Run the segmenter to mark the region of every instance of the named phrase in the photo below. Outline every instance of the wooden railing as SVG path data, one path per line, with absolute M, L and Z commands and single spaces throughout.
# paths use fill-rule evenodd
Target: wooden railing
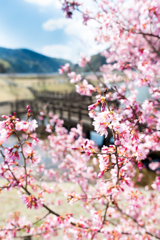
M 26 113 L 26 106 L 29 105 L 33 114 L 35 118 L 44 107 L 44 105 L 47 112 L 47 113 L 52 112 L 57 115 L 62 119 L 64 120 L 64 125 L 69 129 L 77 125 L 80 121 L 82 125 L 83 123 L 83 128 L 87 130 L 88 131 L 93 130 L 92 119 L 89 117 L 88 112 L 88 105 L 92 104 L 92 103 L 96 102 L 96 100 L 94 96 L 90 97 L 91 96 L 82 96 L 75 92 L 67 93 L 51 92 L 47 91 L 43 92 L 38 92 L 34 91 L 35 100 L 23 100 L 12 102 L 8 102 L 0 103 L 0 111 L 1 115 L 6 114 L 4 109 L 8 109 L 8 114 L 16 112 L 18 117 L 21 114 Z
M 21 100 L 13 102 L 4 102 L 0 103 L 0 114 L 12 114 L 16 112 L 18 116 L 24 113 L 26 113 L 26 106 L 29 105 L 34 116 L 35 118 L 44 107 L 46 109 L 47 113 L 52 112 L 57 115 L 62 119 L 64 120 L 64 124 L 69 130 L 69 128 L 77 125 L 77 123 L 82 122 L 85 128 L 91 129 L 93 128 L 91 119 L 89 118 L 88 113 L 88 105 L 92 104 L 94 102 L 93 97 L 84 96 L 80 96 L 80 95 L 74 92 L 72 93 L 63 93 L 65 94 L 54 92 L 50 92 L 44 91 L 46 92 L 34 92 L 35 98 L 34 100 Z

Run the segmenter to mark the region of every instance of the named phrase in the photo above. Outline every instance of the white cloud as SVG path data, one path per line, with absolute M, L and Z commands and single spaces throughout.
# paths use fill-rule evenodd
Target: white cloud
M 61 2 L 60 4 L 59 0 L 24 0 L 27 2 L 41 6 L 45 7 L 46 6 L 51 6 L 52 5 L 57 8 L 61 8 Z
M 81 19 L 77 17 L 73 19 L 62 18 L 54 19 L 50 19 L 45 22 L 44 22 L 42 26 L 44 30 L 49 31 L 55 31 L 57 29 L 62 29 L 64 28 L 65 33 L 69 35 L 80 35 L 83 33 L 80 31 L 84 31 L 86 32 L 90 31 L 95 32 L 95 30 L 98 26 L 98 23 L 96 21 L 92 20 L 89 21 L 87 26 L 82 23 L 82 19 Z
M 81 53 L 85 52 L 86 56 L 95 54 L 101 51 L 106 48 L 96 44 L 94 40 L 97 26 L 98 23 L 92 20 L 89 21 L 88 26 L 83 25 L 82 19 L 81 18 L 81 14 L 77 12 L 75 12 L 73 18 L 73 19 L 60 18 L 56 19 L 49 19 L 48 21 L 44 22 L 42 26 L 45 31 L 54 31 L 58 29 L 62 29 L 67 36 L 70 36 L 66 38 L 70 41 L 65 44 L 46 45 L 40 49 L 36 49 L 40 52 L 51 57 L 64 58 L 72 61 L 73 62 L 77 62 Z M 61 8 L 61 4 L 60 4 L 59 0 L 24 0 L 30 3 L 35 4 L 43 9 L 45 7 L 52 7 Z M 92 10 L 88 7 L 94 7 L 90 4 L 94 1 L 92 0 L 88 0 L 84 3 L 87 4 L 88 10 Z
M 50 19 L 44 23 L 43 24 L 42 26 L 44 30 L 49 31 L 53 31 L 57 29 L 62 29 L 69 24 L 71 24 L 72 20 L 70 19 L 61 18 L 57 19 Z
M 44 23 L 43 24 L 42 26 L 44 30 L 49 31 L 54 31 L 58 29 L 63 29 L 65 34 L 71 37 L 77 38 L 76 39 L 80 42 L 86 46 L 87 44 L 88 46 L 88 47 L 93 45 L 96 34 L 97 23 L 95 21 L 91 20 L 87 26 L 83 24 L 81 19 L 70 19 L 61 18 L 57 19 L 50 19 Z
M 74 49 L 70 46 L 68 45 L 56 44 L 54 45 L 48 45 L 43 47 L 41 52 L 45 55 L 52 57 L 60 58 L 69 60 L 73 61 L 72 57 L 70 57 L 75 55 Z
M 3 30 L 0 30 L 1 31 L 0 38 L 0 47 L 9 48 L 14 48 L 12 49 L 16 48 L 20 48 L 20 44 L 19 39 L 15 38 L 14 39 L 13 37 L 11 42 L 10 38 L 11 40 L 10 35 L 3 33 Z
M 97 23 L 93 20 L 89 21 L 89 23 L 87 26 L 82 23 L 82 20 L 77 17 L 73 19 L 58 18 L 60 19 L 50 19 L 43 24 L 43 29 L 47 31 L 54 31 L 58 29 L 63 29 L 63 30 L 66 35 L 70 36 L 70 42 L 65 45 L 50 45 L 43 47 L 42 51 L 43 53 L 52 57 L 56 57 L 65 58 L 74 62 L 77 62 L 79 58 L 80 53 L 85 52 L 85 56 L 96 54 L 103 51 L 104 50 L 106 46 L 99 45 L 94 41 L 96 34 Z
M 86 56 L 91 56 L 98 53 L 103 51 L 104 49 L 105 51 L 105 46 L 102 46 L 95 44 L 90 48 L 83 45 L 79 41 L 75 40 L 65 44 L 67 45 L 61 44 L 47 45 L 45 46 L 40 50 L 37 51 L 40 52 L 45 55 L 52 57 L 60 58 L 69 60 L 74 63 L 77 63 L 80 57 L 80 54 L 83 53 L 85 57 Z

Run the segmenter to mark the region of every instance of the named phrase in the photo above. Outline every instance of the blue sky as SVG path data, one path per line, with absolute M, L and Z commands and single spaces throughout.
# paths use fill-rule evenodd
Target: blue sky
M 0 46 L 10 48 L 27 48 L 44 54 L 53 57 L 57 57 L 67 59 L 77 63 L 80 53 L 85 52 L 88 56 L 94 54 L 102 50 L 99 46 L 95 45 L 93 40 L 94 34 L 95 23 L 91 23 L 90 28 L 83 26 L 82 21 L 78 13 L 75 15 L 73 20 L 69 19 L 65 19 L 60 5 L 59 0 L 0 0 Z

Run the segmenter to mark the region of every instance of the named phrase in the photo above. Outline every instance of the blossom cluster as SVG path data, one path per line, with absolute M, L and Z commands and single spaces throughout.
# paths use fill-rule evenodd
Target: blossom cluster
M 1 194 L 6 190 L 16 189 L 20 198 L 30 212 L 42 208 L 46 213 L 31 222 L 17 212 L 12 214 L 0 229 L 0 239 L 9 240 L 19 236 L 24 238 L 24 235 L 49 239 L 63 233 L 64 239 L 75 239 L 79 240 L 86 239 L 148 240 L 160 239 L 160 220 L 159 216 L 160 202 L 160 166 L 159 162 L 160 144 L 160 91 L 159 87 L 160 67 L 160 2 L 147 0 L 137 0 L 131 1 L 129 6 L 126 0 L 103 0 L 93 1 L 97 6 L 96 10 L 92 12 L 86 8 L 86 1 L 62 0 L 62 9 L 70 19 L 76 10 L 81 14 L 84 24 L 88 24 L 89 20 L 96 21 L 99 25 L 95 41 L 104 46 L 109 42 L 110 47 L 102 53 L 107 63 L 100 67 L 100 74 L 94 73 L 97 81 L 87 79 L 71 70 L 70 65 L 66 64 L 59 69 L 60 74 L 66 73 L 72 83 L 76 85 L 77 92 L 82 95 L 95 96 L 95 101 L 88 107 L 89 115 L 93 120 L 93 127 L 97 133 L 104 136 L 108 140 L 99 150 L 94 141 L 84 138 L 81 124 L 68 130 L 63 126 L 64 121 L 51 112 L 47 117 L 45 111 L 41 111 L 40 121 L 47 119 L 46 131 L 48 135 L 47 142 L 39 140 L 35 132 L 38 126 L 37 121 L 32 118 L 31 108 L 27 105 L 27 115 L 26 120 L 20 120 L 16 115 L 2 116 L 4 120 L 0 122 L 0 150 L 1 156 L 0 175 L 6 182 L 0 186 Z M 155 179 L 150 183 L 143 181 L 145 176 L 144 166 L 146 166 L 155 172 Z M 138 101 L 139 88 L 148 88 L 148 96 L 146 100 Z M 94 72 L 89 58 L 83 56 L 79 63 L 80 68 L 88 64 Z M 51 167 L 46 166 L 39 151 L 45 152 L 51 161 Z M 113 139 L 114 143 L 110 144 L 109 134 Z M 144 189 L 137 187 L 143 182 Z M 69 211 L 67 205 L 72 205 Z

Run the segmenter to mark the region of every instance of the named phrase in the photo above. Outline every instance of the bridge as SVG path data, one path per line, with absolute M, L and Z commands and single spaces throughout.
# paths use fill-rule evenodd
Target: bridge
M 91 96 L 82 96 L 75 92 L 67 93 L 54 92 L 46 91 L 38 92 L 30 88 L 35 97 L 33 100 L 20 100 L 13 102 L 0 102 L 0 116 L 3 114 L 12 114 L 16 112 L 17 117 L 23 116 L 26 112 L 26 106 L 29 105 L 34 118 L 37 118 L 41 110 L 45 109 L 45 111 L 47 114 L 50 112 L 57 115 L 64 120 L 64 125 L 69 131 L 71 127 L 76 127 L 79 122 L 83 127 L 83 131 L 88 139 L 90 136 L 90 132 L 95 130 L 92 124 L 92 120 L 88 114 L 88 106 L 96 102 L 95 96 L 89 97 Z M 106 145 L 109 139 L 105 139 L 105 143 Z M 115 102 L 110 102 L 110 104 L 115 104 Z M 44 127 L 43 130 L 44 133 Z M 42 133 L 42 128 L 41 131 Z

